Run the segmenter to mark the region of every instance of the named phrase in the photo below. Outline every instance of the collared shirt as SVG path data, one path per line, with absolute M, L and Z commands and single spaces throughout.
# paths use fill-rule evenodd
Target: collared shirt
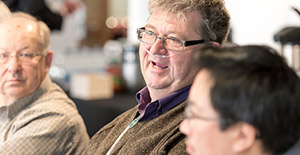
M 136 94 L 136 99 L 139 105 L 138 109 L 140 114 L 144 113 L 144 116 L 139 120 L 142 121 L 146 121 L 154 118 L 159 116 L 160 115 L 176 106 L 181 103 L 185 100 L 187 99 L 189 92 L 191 86 L 189 85 L 165 97 L 159 99 L 155 101 L 151 102 L 151 100 L 148 88 L 146 87 L 145 87 Z
M 83 120 L 79 114 L 74 103 L 68 98 L 61 88 L 59 88 L 56 84 L 52 83 L 49 76 L 47 76 L 38 89 L 31 94 L 18 100 L 11 104 L 2 106 L 0 108 L 0 154 L 25 155 L 48 154 L 80 154 L 82 151 L 88 144 L 89 139 Z

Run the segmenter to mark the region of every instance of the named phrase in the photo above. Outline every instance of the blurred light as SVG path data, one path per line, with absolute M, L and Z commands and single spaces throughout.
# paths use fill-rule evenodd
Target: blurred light
M 127 18 L 125 17 L 121 19 L 121 24 L 123 28 L 127 28 L 128 22 L 127 23 Z
M 106 22 L 106 26 L 111 29 L 113 29 L 117 27 L 118 25 L 118 19 L 116 17 L 110 16 L 112 17 L 107 18 Z

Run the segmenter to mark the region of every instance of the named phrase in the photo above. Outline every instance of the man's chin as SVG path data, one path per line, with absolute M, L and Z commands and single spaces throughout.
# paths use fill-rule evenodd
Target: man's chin
M 169 87 L 170 86 L 169 82 L 162 79 L 158 79 L 156 80 L 152 78 L 152 79 L 149 78 L 146 83 L 148 87 L 152 88 L 153 89 L 165 89 Z
M 10 88 L 8 89 L 4 92 L 4 96 L 9 98 L 14 99 L 16 100 L 21 98 L 31 93 L 28 91 L 23 90 L 25 89 L 14 88 Z

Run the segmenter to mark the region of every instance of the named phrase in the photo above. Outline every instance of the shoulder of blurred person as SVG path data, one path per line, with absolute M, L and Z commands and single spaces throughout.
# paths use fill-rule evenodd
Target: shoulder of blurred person
M 220 46 L 227 37 L 229 29 L 229 15 L 224 5 L 223 0 L 200 0 L 196 1 L 190 0 L 149 0 L 148 10 L 151 16 L 147 19 L 145 27 L 139 28 L 137 33 L 140 44 L 139 51 L 141 71 L 147 86 L 136 94 L 138 105 L 124 113 L 99 131 L 92 139 L 85 153 L 90 154 L 96 153 L 121 154 L 126 152 L 126 154 L 173 154 L 186 154 L 184 143 L 184 135 L 179 132 L 179 125 L 184 117 L 183 113 L 190 87 L 194 78 L 198 71 L 198 67 L 191 62 L 193 53 L 198 50 L 208 45 Z M 128 125 L 132 123 L 135 125 Z
M 9 9 L 5 4 L 5 2 L 4 4 L 1 0 L 0 3 L 0 20 L 1 22 L 2 18 L 6 18 L 6 17 L 10 16 L 11 13 Z
M 59 87 L 51 81 L 48 72 L 52 62 L 53 52 L 49 50 L 49 39 L 50 31 L 45 23 L 37 20 L 32 16 L 28 14 L 20 12 L 15 12 L 10 17 L 0 21 L 0 75 L 0 103 L 1 101 L 0 109 L 1 117 L 0 121 L 5 123 L 0 123 L 1 130 L 0 135 L 1 142 L 0 147 L 0 154 L 43 154 L 47 153 L 52 154 L 80 154 L 88 143 L 89 139 L 83 120 L 79 114 L 75 105 Z
M 187 137 L 190 150 L 202 152 L 208 151 L 209 152 L 216 151 L 234 154 L 249 154 L 257 152 L 253 154 L 283 154 L 295 144 L 299 138 L 300 98 L 300 80 L 295 71 L 289 67 L 283 57 L 279 55 L 277 51 L 267 46 L 250 45 L 230 48 L 207 48 L 199 51 L 195 55 L 200 71 L 195 81 L 199 80 L 204 74 L 199 74 L 207 71 L 212 83 L 207 94 L 209 102 L 201 102 L 200 98 L 203 91 L 196 91 L 196 88 L 201 87 L 197 82 L 193 84 L 190 98 L 193 106 L 203 107 L 204 103 L 209 104 L 218 117 L 217 126 L 205 129 L 202 123 L 189 120 L 189 118 L 185 119 L 181 126 L 181 130 Z M 219 137 L 226 137 L 223 143 L 215 143 L 214 148 L 208 147 L 204 144 L 213 142 L 214 139 Z M 203 114 L 203 108 L 201 112 L 193 109 L 193 119 Z M 231 137 L 223 135 L 235 135 L 231 133 L 238 132 L 240 136 Z M 211 134 L 203 137 L 205 130 Z M 197 129 L 201 125 L 201 132 L 196 133 Z M 204 143 L 199 142 L 204 138 L 208 140 Z M 194 136 L 191 132 L 195 132 Z
M 80 5 L 82 5 L 82 4 L 81 0 L 45 0 L 46 4 L 52 11 L 61 15 L 62 16 L 66 16 L 71 14 L 77 10 Z
M 48 27 L 52 30 L 60 30 L 62 26 L 63 18 L 59 13 L 56 13 L 50 10 L 46 4 L 44 0 L 2 0 L 10 9 L 12 12 L 19 11 L 28 13 L 40 20 L 41 20 L 46 23 Z

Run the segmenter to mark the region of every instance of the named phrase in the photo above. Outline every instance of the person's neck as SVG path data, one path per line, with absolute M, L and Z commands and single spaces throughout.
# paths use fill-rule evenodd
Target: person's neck
M 151 98 L 151 102 L 155 101 L 161 98 L 165 97 L 178 90 L 182 89 L 183 88 L 178 88 L 168 87 L 161 89 L 157 89 L 148 87 L 149 93 Z
M 155 101 L 170 94 L 171 93 L 167 90 L 163 89 L 164 90 L 158 89 L 147 88 L 149 89 L 150 99 L 151 97 L 151 102 Z
M 9 97 L 1 95 L 0 96 L 0 107 L 11 104 L 12 103 L 16 101 L 18 99 Z

